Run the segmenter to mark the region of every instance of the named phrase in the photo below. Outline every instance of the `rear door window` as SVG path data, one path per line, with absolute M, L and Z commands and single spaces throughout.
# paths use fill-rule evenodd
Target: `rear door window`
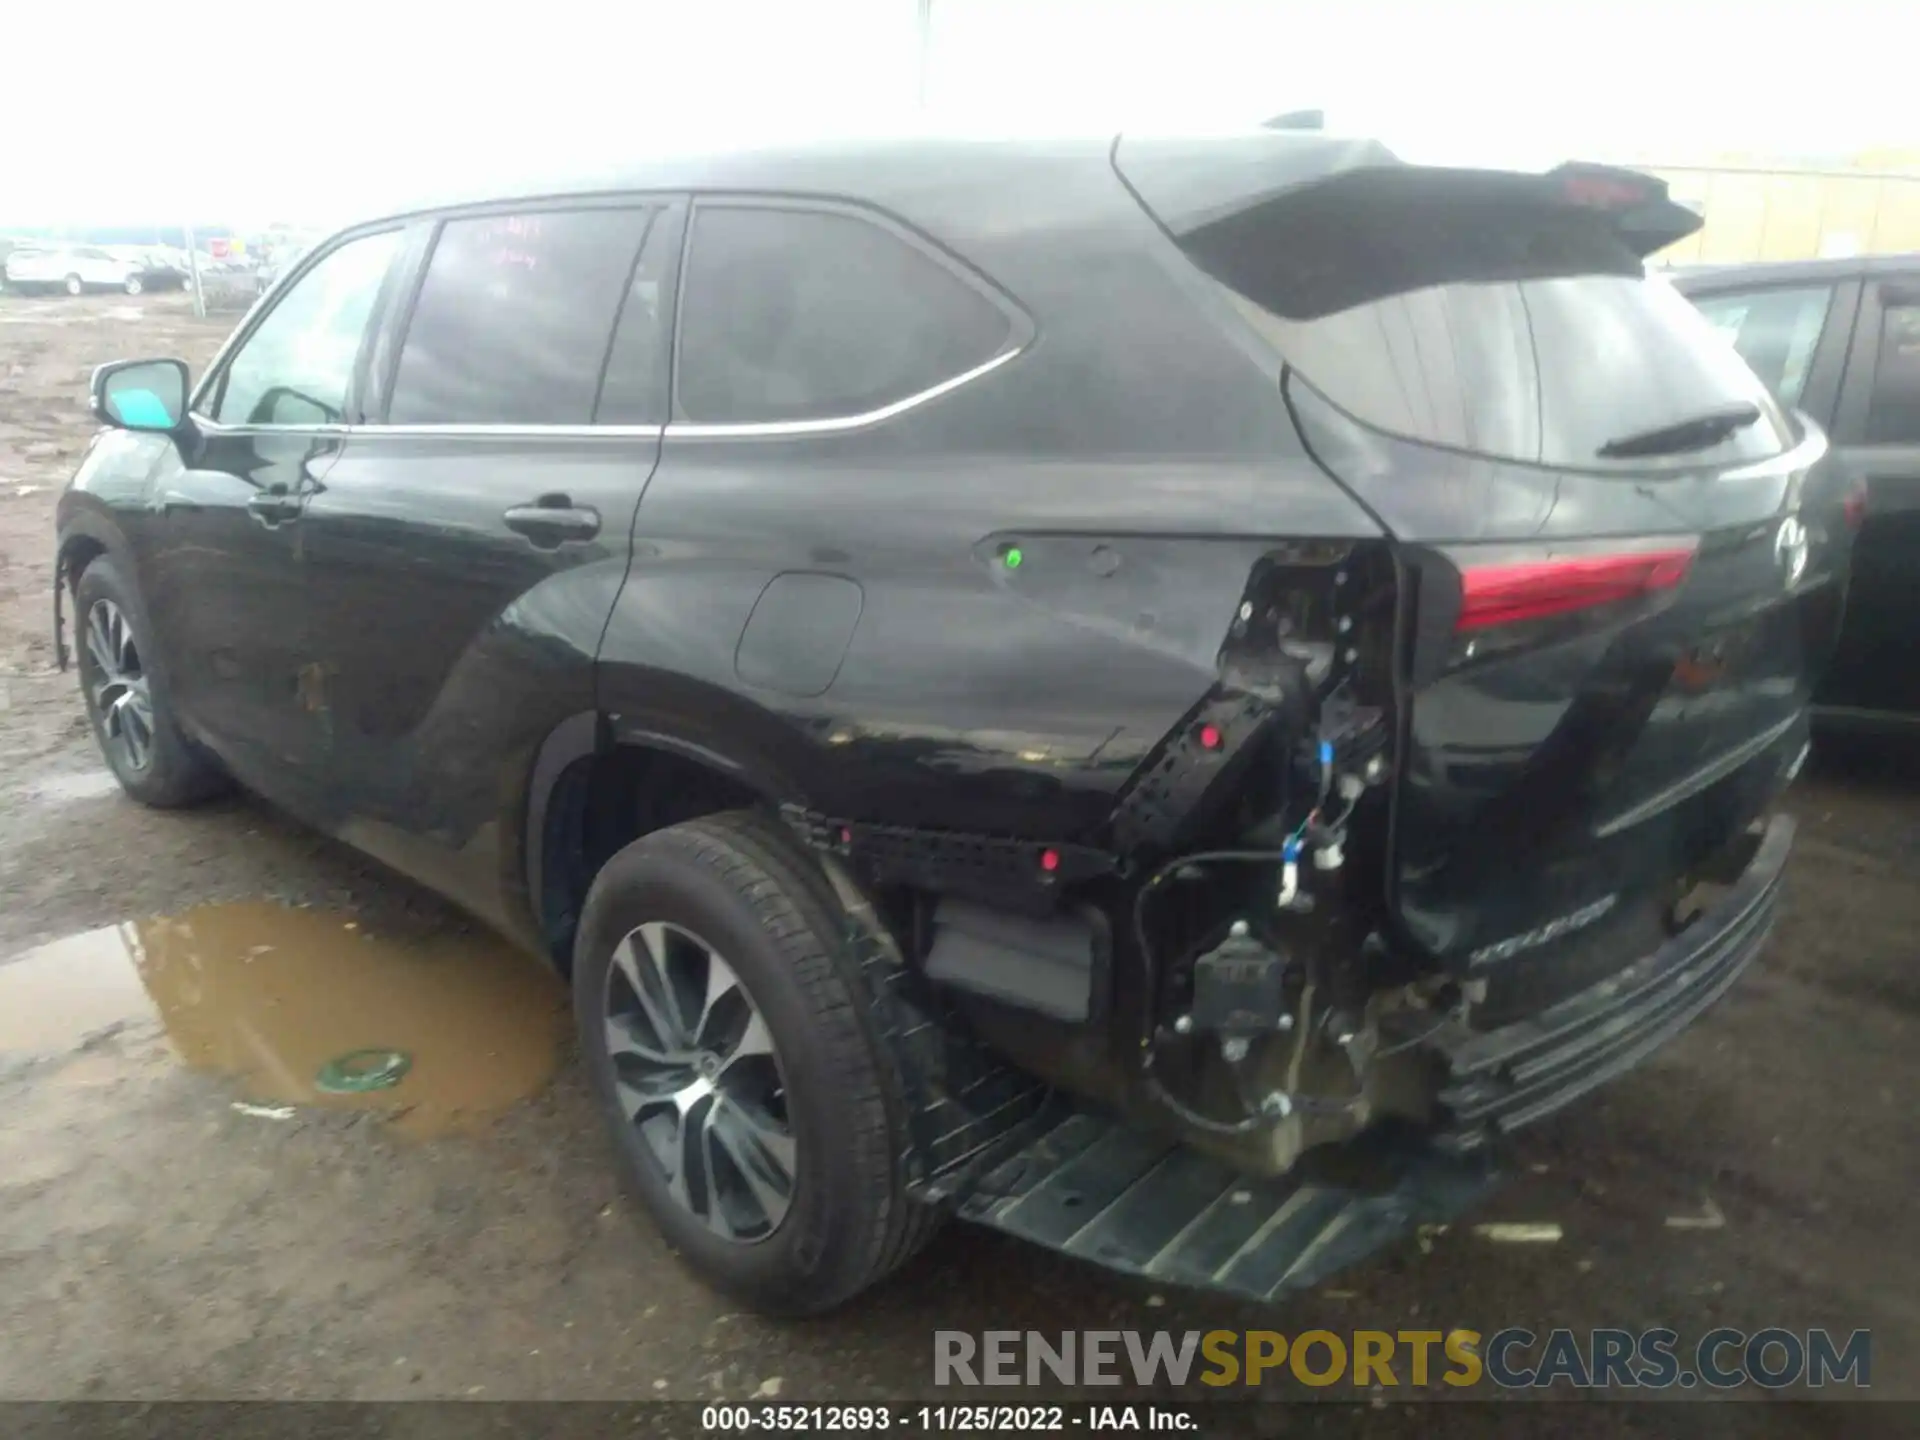
M 1828 285 L 1713 294 L 1696 299 L 1699 310 L 1782 401 L 1792 406 L 1801 398 L 1833 298 L 1833 287 Z
M 1882 313 L 1882 325 L 1873 390 L 1868 412 L 1867 437 L 1869 443 L 1895 445 L 1920 445 L 1920 305 L 1903 304 L 1886 307 Z
M 694 215 L 680 331 L 676 408 L 688 421 L 725 424 L 806 421 L 860 416 L 933 388 L 991 360 L 1007 346 L 1014 327 L 1007 312 L 934 255 L 871 219 L 839 211 L 731 203 L 700 205 Z
M 402 343 L 386 419 L 393 424 L 501 424 L 584 425 L 591 422 L 610 343 L 654 210 L 637 207 L 528 211 L 459 218 L 442 223 Z

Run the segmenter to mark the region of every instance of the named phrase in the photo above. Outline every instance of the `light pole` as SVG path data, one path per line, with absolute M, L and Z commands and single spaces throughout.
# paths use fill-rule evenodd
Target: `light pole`
M 189 269 L 190 285 L 193 297 L 194 312 L 197 318 L 205 318 L 206 310 L 204 294 L 197 259 L 197 246 L 193 227 L 189 224 L 184 227 L 184 231 Z
M 924 110 L 927 106 L 931 45 L 932 0 L 917 0 L 917 97 L 919 109 Z

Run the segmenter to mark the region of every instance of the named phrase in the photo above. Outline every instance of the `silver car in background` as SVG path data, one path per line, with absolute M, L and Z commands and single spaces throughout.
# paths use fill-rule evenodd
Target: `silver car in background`
M 5 279 L 8 287 L 22 290 L 58 288 L 75 297 L 92 290 L 118 290 L 130 295 L 139 295 L 156 284 L 155 270 L 144 257 L 118 256 L 99 246 L 80 245 L 60 246 L 25 244 L 10 250 L 5 261 Z

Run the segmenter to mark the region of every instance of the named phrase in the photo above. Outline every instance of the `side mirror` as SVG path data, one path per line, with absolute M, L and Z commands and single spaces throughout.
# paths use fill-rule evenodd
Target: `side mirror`
M 131 431 L 169 433 L 178 430 L 186 415 L 188 392 L 188 368 L 177 358 L 112 362 L 95 369 L 90 386 L 91 409 L 96 417 L 106 424 Z

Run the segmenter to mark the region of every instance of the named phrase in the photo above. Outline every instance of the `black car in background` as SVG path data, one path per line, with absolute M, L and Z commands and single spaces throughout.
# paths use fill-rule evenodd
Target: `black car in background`
M 259 303 L 192 392 L 178 360 L 120 361 L 94 375 L 99 433 L 58 507 L 58 584 L 73 603 L 80 685 L 104 757 L 135 799 L 176 807 L 235 780 L 458 900 L 570 976 L 584 1056 L 626 1174 L 679 1252 L 714 1281 L 774 1310 L 827 1308 L 899 1265 L 950 1209 L 1118 1269 L 1260 1297 L 1312 1283 L 1413 1223 L 1453 1214 L 1486 1179 L 1478 1157 L 1641 1060 L 1732 986 L 1769 935 L 1793 826 L 1771 807 L 1806 755 L 1809 694 L 1838 626 L 1851 534 L 1822 433 L 1790 413 L 1643 258 L 1700 225 L 1644 176 L 1573 165 L 1543 176 L 1406 166 L 1371 144 L 1272 131 L 1234 138 L 1042 144 L 914 141 L 671 160 L 376 218 L 317 245 Z
M 1674 283 L 1719 328 L 1783 403 L 1799 408 L 1828 430 L 1842 474 L 1861 488 L 1862 527 L 1857 537 L 1846 614 L 1837 650 L 1815 698 L 1822 723 L 1876 728 L 1920 726 L 1920 550 L 1920 254 L 1692 268 L 1674 275 Z

